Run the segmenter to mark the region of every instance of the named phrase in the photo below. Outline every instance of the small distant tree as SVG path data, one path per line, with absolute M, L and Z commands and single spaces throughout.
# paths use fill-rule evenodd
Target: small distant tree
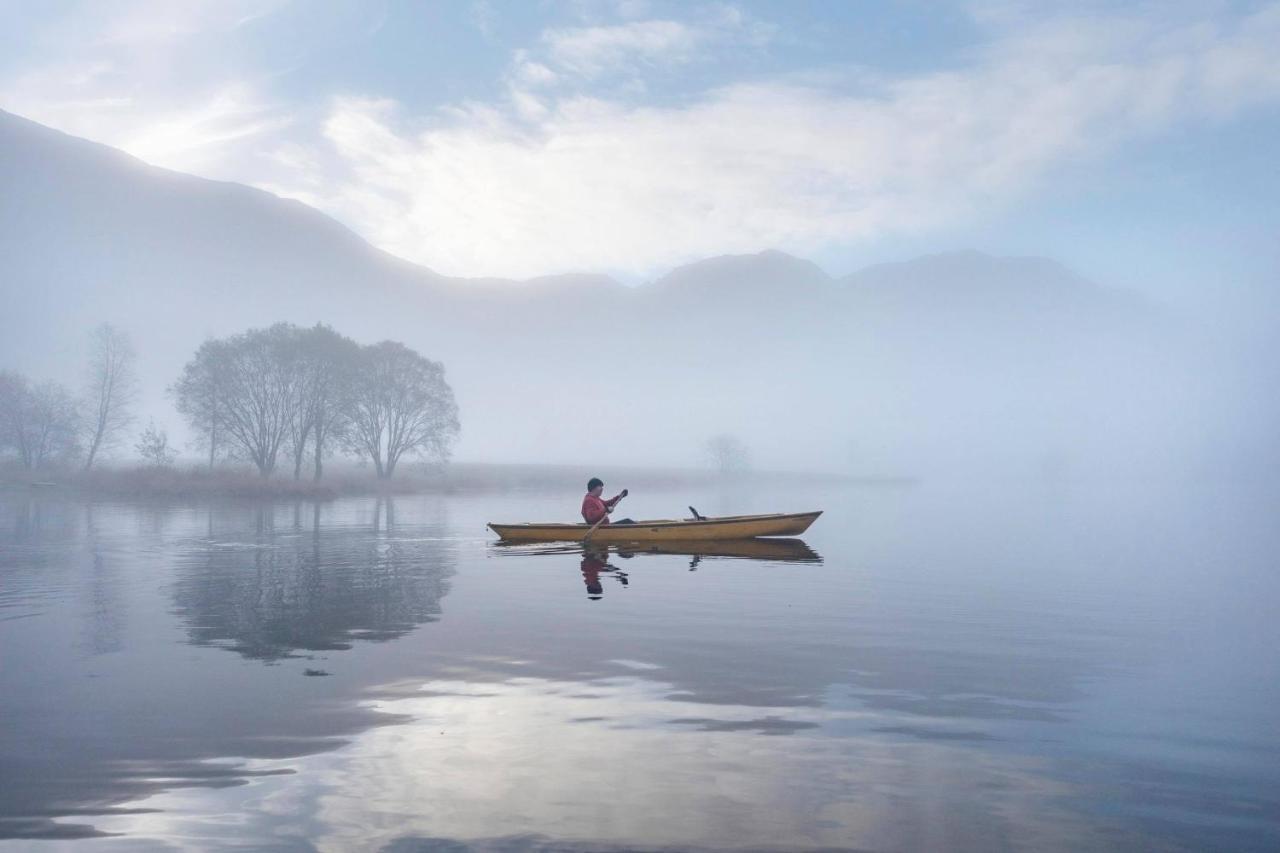
M 154 421 L 151 421 L 148 426 L 139 436 L 135 449 L 139 456 L 151 465 L 158 468 L 166 468 L 172 465 L 177 455 L 170 449 L 167 433 L 156 428 Z
M 74 397 L 63 387 L 50 381 L 34 387 L 21 374 L 0 371 L 0 444 L 14 451 L 25 468 L 32 470 L 40 469 L 57 460 L 69 461 L 75 457 L 79 450 L 78 437 L 79 417 Z
M 750 469 L 750 459 L 749 452 L 745 444 L 734 435 L 722 433 L 709 438 L 704 445 L 704 454 L 711 467 L 722 475 L 740 474 Z
M 446 460 L 460 430 L 457 405 L 451 388 L 445 380 L 443 365 L 427 359 L 399 342 L 386 341 L 361 349 L 357 374 L 350 399 L 348 447 L 371 460 L 380 479 L 391 478 L 399 461 L 405 454 L 419 454 Z
M 85 379 L 85 416 L 84 427 L 87 450 L 84 466 L 87 471 L 102 453 L 116 445 L 133 419 L 133 409 L 137 394 L 137 380 L 135 370 L 135 354 L 128 334 L 105 322 L 92 332 L 89 361 Z

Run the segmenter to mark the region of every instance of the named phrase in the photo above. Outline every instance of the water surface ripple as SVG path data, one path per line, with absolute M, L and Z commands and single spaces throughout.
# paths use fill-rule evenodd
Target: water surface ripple
M 483 527 L 489 516 L 541 520 L 572 513 L 573 498 L 533 493 L 352 499 L 326 503 L 129 504 L 10 494 L 0 500 L 0 850 L 37 848 L 372 850 L 1280 850 L 1280 589 L 1274 497 L 1241 487 L 1082 486 L 1058 483 L 987 488 L 935 485 L 633 495 L 634 511 L 659 516 L 692 502 L 712 514 L 821 508 L 827 513 L 801 542 L 629 549 L 496 545 Z

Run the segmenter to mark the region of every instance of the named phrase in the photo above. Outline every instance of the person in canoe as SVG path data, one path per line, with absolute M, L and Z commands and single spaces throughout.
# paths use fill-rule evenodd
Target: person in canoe
M 604 526 L 612 523 L 608 517 L 620 501 L 628 495 L 628 490 L 624 489 L 617 495 L 607 500 L 601 498 L 604 488 L 603 480 L 594 477 L 589 480 L 587 487 L 587 493 L 584 497 L 581 509 L 582 516 L 587 524 Z M 633 519 L 627 518 L 612 522 L 616 524 L 633 524 Z

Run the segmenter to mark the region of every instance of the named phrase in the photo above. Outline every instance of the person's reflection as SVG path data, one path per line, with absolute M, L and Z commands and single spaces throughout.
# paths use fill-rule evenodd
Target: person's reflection
M 610 573 L 625 587 L 629 581 L 627 574 L 608 562 L 608 549 L 588 549 L 583 552 L 581 567 L 588 598 L 592 600 L 598 600 L 603 597 L 603 584 L 601 576 L 602 571 Z

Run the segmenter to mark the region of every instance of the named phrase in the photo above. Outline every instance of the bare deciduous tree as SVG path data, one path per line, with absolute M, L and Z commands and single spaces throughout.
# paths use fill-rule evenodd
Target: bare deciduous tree
M 459 430 L 457 406 L 442 367 L 401 344 L 389 341 L 363 348 L 325 325 L 304 329 L 284 323 L 203 344 L 171 389 L 179 409 L 195 430 L 206 436 L 212 465 L 220 443 L 254 462 L 263 476 L 271 475 L 282 450 L 293 457 L 294 477 L 299 479 L 308 447 L 314 453 L 314 477 L 321 478 L 325 453 L 335 444 L 371 460 L 380 478 L 390 478 L 405 454 L 422 454 L 446 459 Z
M 324 456 L 334 438 L 342 433 L 345 423 L 349 397 L 360 353 L 358 345 L 327 326 L 319 324 L 309 329 L 294 329 L 294 367 L 299 382 L 297 404 L 290 424 L 289 447 L 294 463 L 294 478 L 299 480 L 308 445 L 314 450 L 314 479 L 321 479 Z
M 262 476 L 270 476 L 275 469 L 279 453 L 287 440 L 298 399 L 299 379 L 294 368 L 293 326 L 278 324 L 263 330 L 251 330 L 224 340 L 206 342 L 184 369 L 183 377 L 174 387 L 179 407 L 197 428 L 214 428 L 221 432 L 228 443 L 253 462 Z M 211 400 L 214 408 L 211 420 L 205 420 Z
M 219 361 L 221 341 L 206 341 L 191 360 L 184 367 L 182 375 L 169 389 L 178 410 L 188 422 L 196 436 L 194 444 L 208 450 L 208 467 L 212 469 L 219 455 L 225 451 L 226 442 L 218 378 L 214 370 Z
M 443 365 L 427 359 L 400 343 L 385 341 L 361 350 L 359 375 L 351 399 L 349 446 L 372 461 L 379 478 L 390 478 L 403 455 L 414 453 L 446 458 L 459 431 L 458 411 L 452 390 L 445 380 Z
M 92 335 L 91 348 L 85 386 L 85 407 L 86 419 L 84 425 L 87 450 L 84 467 L 89 470 L 102 452 L 107 451 L 119 441 L 125 428 L 133 421 L 132 409 L 137 396 L 137 380 L 134 366 L 135 354 L 128 334 L 105 322 L 95 329 Z
M 21 375 L 9 372 L 0 372 L 0 443 L 14 450 L 25 468 L 32 470 L 42 468 L 56 459 L 69 460 L 77 454 L 78 414 L 73 396 L 62 386 L 50 381 L 34 387 Z
M 355 342 L 328 327 L 319 325 L 308 332 L 308 346 L 310 374 L 305 397 L 312 425 L 312 439 L 314 451 L 314 479 L 319 480 L 322 475 L 324 455 L 335 440 L 341 440 L 349 425 L 349 413 L 360 357 L 360 348 Z

